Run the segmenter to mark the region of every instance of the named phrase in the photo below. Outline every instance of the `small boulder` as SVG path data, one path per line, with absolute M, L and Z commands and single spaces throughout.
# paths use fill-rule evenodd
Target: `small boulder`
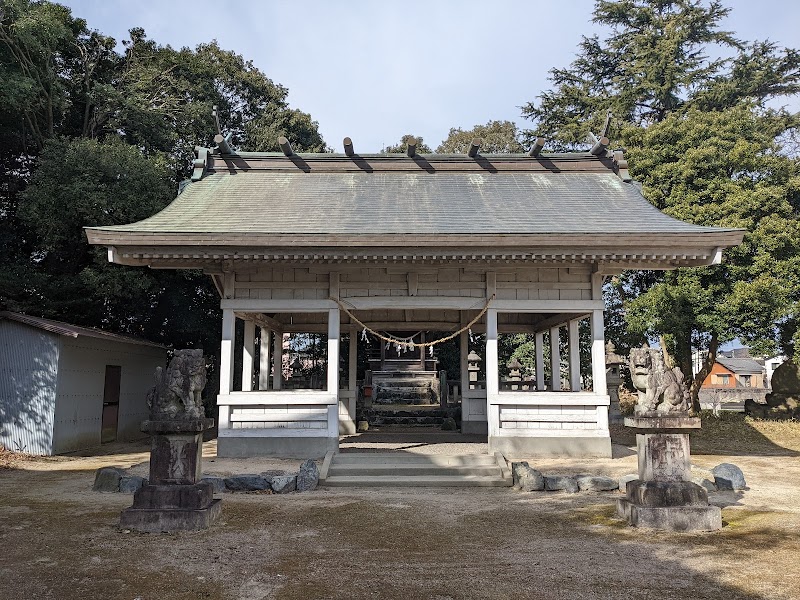
M 639 480 L 638 474 L 628 474 L 620 477 L 618 481 L 618 485 L 619 491 L 623 493 L 623 494 L 627 493 L 627 483 L 631 481 Z
M 595 492 L 600 491 L 608 491 L 617 490 L 619 486 L 619 481 L 606 476 L 590 475 L 579 475 L 576 479 L 578 486 L 581 491 L 591 491 Z
M 512 473 L 514 489 L 524 491 L 539 491 L 544 489 L 544 479 L 541 472 L 530 467 L 527 462 L 514 462 L 512 465 Z
M 301 466 L 297 478 L 296 487 L 297 491 L 302 492 L 311 491 L 317 488 L 319 481 L 319 470 L 316 464 L 313 460 L 306 460 Z
M 368 431 L 369 427 L 369 422 L 365 420 L 361 420 L 363 421 L 358 421 L 357 426 L 357 431 L 360 432 L 364 432 Z
M 225 478 L 218 476 L 209 475 L 202 477 L 201 481 L 212 483 L 213 493 L 222 493 L 226 491 Z
M 570 493 L 576 493 L 579 491 L 579 487 L 575 477 L 568 475 L 544 475 L 545 490 L 552 491 L 564 491 Z
M 135 493 L 148 481 L 144 478 L 139 476 L 126 476 L 121 477 L 119 485 L 119 491 L 123 493 L 128 493 L 130 494 Z
M 286 474 L 284 475 L 274 475 L 269 478 L 270 484 L 273 491 L 278 494 L 283 494 L 292 492 L 297 489 L 297 476 L 292 474 Z
M 746 489 L 746 482 L 743 473 L 739 467 L 730 463 L 722 463 L 712 469 L 717 488 L 721 490 L 742 490 Z
M 716 492 L 718 489 L 715 483 L 706 477 L 700 476 L 692 476 L 691 481 L 697 485 L 701 486 L 708 492 Z
M 266 478 L 260 475 L 252 474 L 245 474 L 241 475 L 237 475 L 225 478 L 224 482 L 225 486 L 228 491 L 262 491 L 270 489 L 270 485 Z
M 104 492 L 120 492 L 120 481 L 122 477 L 126 475 L 125 471 L 116 467 L 103 467 L 97 470 L 93 487 L 93 491 Z
M 442 431 L 457 431 L 457 423 L 452 417 L 448 417 L 443 420 L 441 427 Z

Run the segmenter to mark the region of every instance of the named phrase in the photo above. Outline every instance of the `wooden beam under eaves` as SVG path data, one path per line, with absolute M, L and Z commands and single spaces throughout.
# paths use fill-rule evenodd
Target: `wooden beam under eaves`
M 538 157 L 542 150 L 544 146 L 546 140 L 542 137 L 537 137 L 536 141 L 535 141 L 533 146 L 527 154 L 531 157 Z
M 482 138 L 474 138 L 471 143 L 467 153 L 470 158 L 475 158 L 479 151 L 480 147 L 482 143 Z
M 345 137 L 343 141 L 344 151 L 347 156 L 351 157 L 355 155 L 353 143 L 350 137 Z
M 413 158 L 416 154 L 417 146 L 418 142 L 416 138 L 410 136 L 407 140 L 407 146 L 406 151 L 408 156 Z
M 285 156 L 291 156 L 294 154 L 291 146 L 288 140 L 285 136 L 279 136 L 278 141 L 280 147 Z

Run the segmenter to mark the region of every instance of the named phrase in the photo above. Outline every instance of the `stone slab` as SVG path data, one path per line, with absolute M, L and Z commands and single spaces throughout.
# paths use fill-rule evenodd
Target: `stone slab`
M 701 420 L 699 417 L 679 416 L 657 416 L 641 416 L 625 417 L 624 422 L 625 426 L 630 428 L 648 430 L 654 433 L 660 431 L 670 431 L 692 429 L 701 429 Z
M 102 467 L 97 470 L 93 487 L 93 491 L 106 492 L 120 492 L 120 484 L 122 477 L 126 476 L 126 472 L 120 468 L 114 467 Z
M 151 441 L 150 470 L 150 482 L 154 484 L 172 484 L 189 485 L 197 483 L 201 478 L 202 448 L 202 433 L 162 433 L 152 434 Z
M 641 507 L 626 499 L 617 499 L 617 514 L 632 526 L 679 532 L 702 531 L 716 531 L 722 528 L 721 508 L 714 506 Z
M 261 456 L 301 459 L 314 458 L 323 458 L 328 451 L 338 452 L 339 446 L 338 437 L 219 437 L 217 441 L 217 457 L 235 458 Z
M 613 491 L 619 489 L 619 484 L 618 480 L 607 476 L 591 475 L 578 475 L 576 478 L 577 483 L 581 491 L 591 491 L 595 492 L 604 491 Z
M 628 483 L 626 491 L 627 499 L 638 506 L 647 507 L 701 506 L 708 506 L 708 492 L 702 487 L 690 481 L 670 482 L 636 480 Z
M 570 493 L 576 493 L 580 490 L 576 479 L 574 476 L 566 475 L 544 475 L 544 489 L 550 491 L 564 491 Z
M 637 433 L 638 476 L 642 481 L 691 481 L 691 470 L 689 436 L 687 433 L 672 433 L 659 432 L 655 433 Z
M 488 436 L 488 453 L 502 452 L 506 458 L 527 458 L 536 456 L 541 457 L 612 458 L 611 437 L 539 437 L 515 436 Z
M 211 504 L 213 497 L 213 485 L 209 482 L 201 482 L 196 484 L 186 485 L 166 484 L 162 485 L 148 484 L 142 486 L 134 495 L 133 508 L 142 509 L 203 509 Z
M 201 530 L 209 528 L 221 513 L 221 500 L 217 499 L 212 501 L 210 505 L 202 509 L 156 509 L 130 508 L 123 510 L 120 517 L 120 527 L 124 529 L 130 529 L 142 532 L 153 533 L 171 532 L 185 530 Z
M 712 469 L 715 485 L 722 490 L 743 490 L 748 488 L 743 473 L 739 467 L 730 463 L 723 463 L 716 466 Z
M 127 475 L 120 478 L 119 488 L 119 492 L 132 494 L 136 493 L 141 487 L 147 483 L 147 481 L 144 477 Z

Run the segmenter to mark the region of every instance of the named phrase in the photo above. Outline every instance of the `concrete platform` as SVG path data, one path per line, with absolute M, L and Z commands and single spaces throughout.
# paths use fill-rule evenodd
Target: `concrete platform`
M 323 479 L 320 484 L 333 487 L 338 486 L 367 487 L 371 486 L 392 487 L 506 487 L 513 483 L 505 459 L 501 456 L 482 454 L 448 455 L 426 455 L 398 452 L 366 453 L 353 452 L 331 455 L 327 468 L 323 467 Z

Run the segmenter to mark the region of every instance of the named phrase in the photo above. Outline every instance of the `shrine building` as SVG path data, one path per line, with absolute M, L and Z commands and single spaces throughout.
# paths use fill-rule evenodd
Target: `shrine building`
M 724 249 L 741 243 L 742 230 L 695 226 L 667 216 L 648 203 L 630 177 L 622 153 L 609 151 L 604 137 L 587 153 L 543 153 L 541 139 L 528 154 L 482 154 L 477 139 L 466 154 L 418 154 L 412 144 L 404 154 L 358 154 L 347 137 L 343 153 L 296 154 L 285 137 L 280 139 L 282 152 L 237 153 L 218 135 L 216 149 L 198 148 L 192 178 L 168 207 L 148 219 L 127 225 L 86 228 L 90 243 L 107 247 L 111 263 L 165 269 L 201 269 L 212 278 L 220 295 L 222 312 L 218 456 L 319 457 L 338 450 L 340 435 L 355 432 L 358 347 L 368 339 L 382 354 L 373 358 L 376 374 L 407 353 L 425 374 L 436 370 L 430 349 L 453 335 L 460 341 L 460 380 L 454 385 L 461 407 L 461 432 L 486 434 L 490 451 L 510 456 L 611 456 L 605 362 L 602 286 L 604 279 L 627 269 L 668 269 L 719 264 Z M 325 334 L 325 371 L 319 380 L 296 386 L 287 377 L 286 339 L 296 333 Z M 535 365 L 528 384 L 509 385 L 500 375 L 498 336 L 527 333 L 535 343 Z M 484 378 L 470 382 L 468 364 L 470 341 L 481 336 Z M 581 376 L 581 355 L 591 358 L 590 376 Z M 243 342 L 235 344 L 236 320 L 243 320 Z M 241 385 L 234 389 L 234 363 L 242 365 Z M 236 347 L 242 347 L 242 358 L 233 360 Z

